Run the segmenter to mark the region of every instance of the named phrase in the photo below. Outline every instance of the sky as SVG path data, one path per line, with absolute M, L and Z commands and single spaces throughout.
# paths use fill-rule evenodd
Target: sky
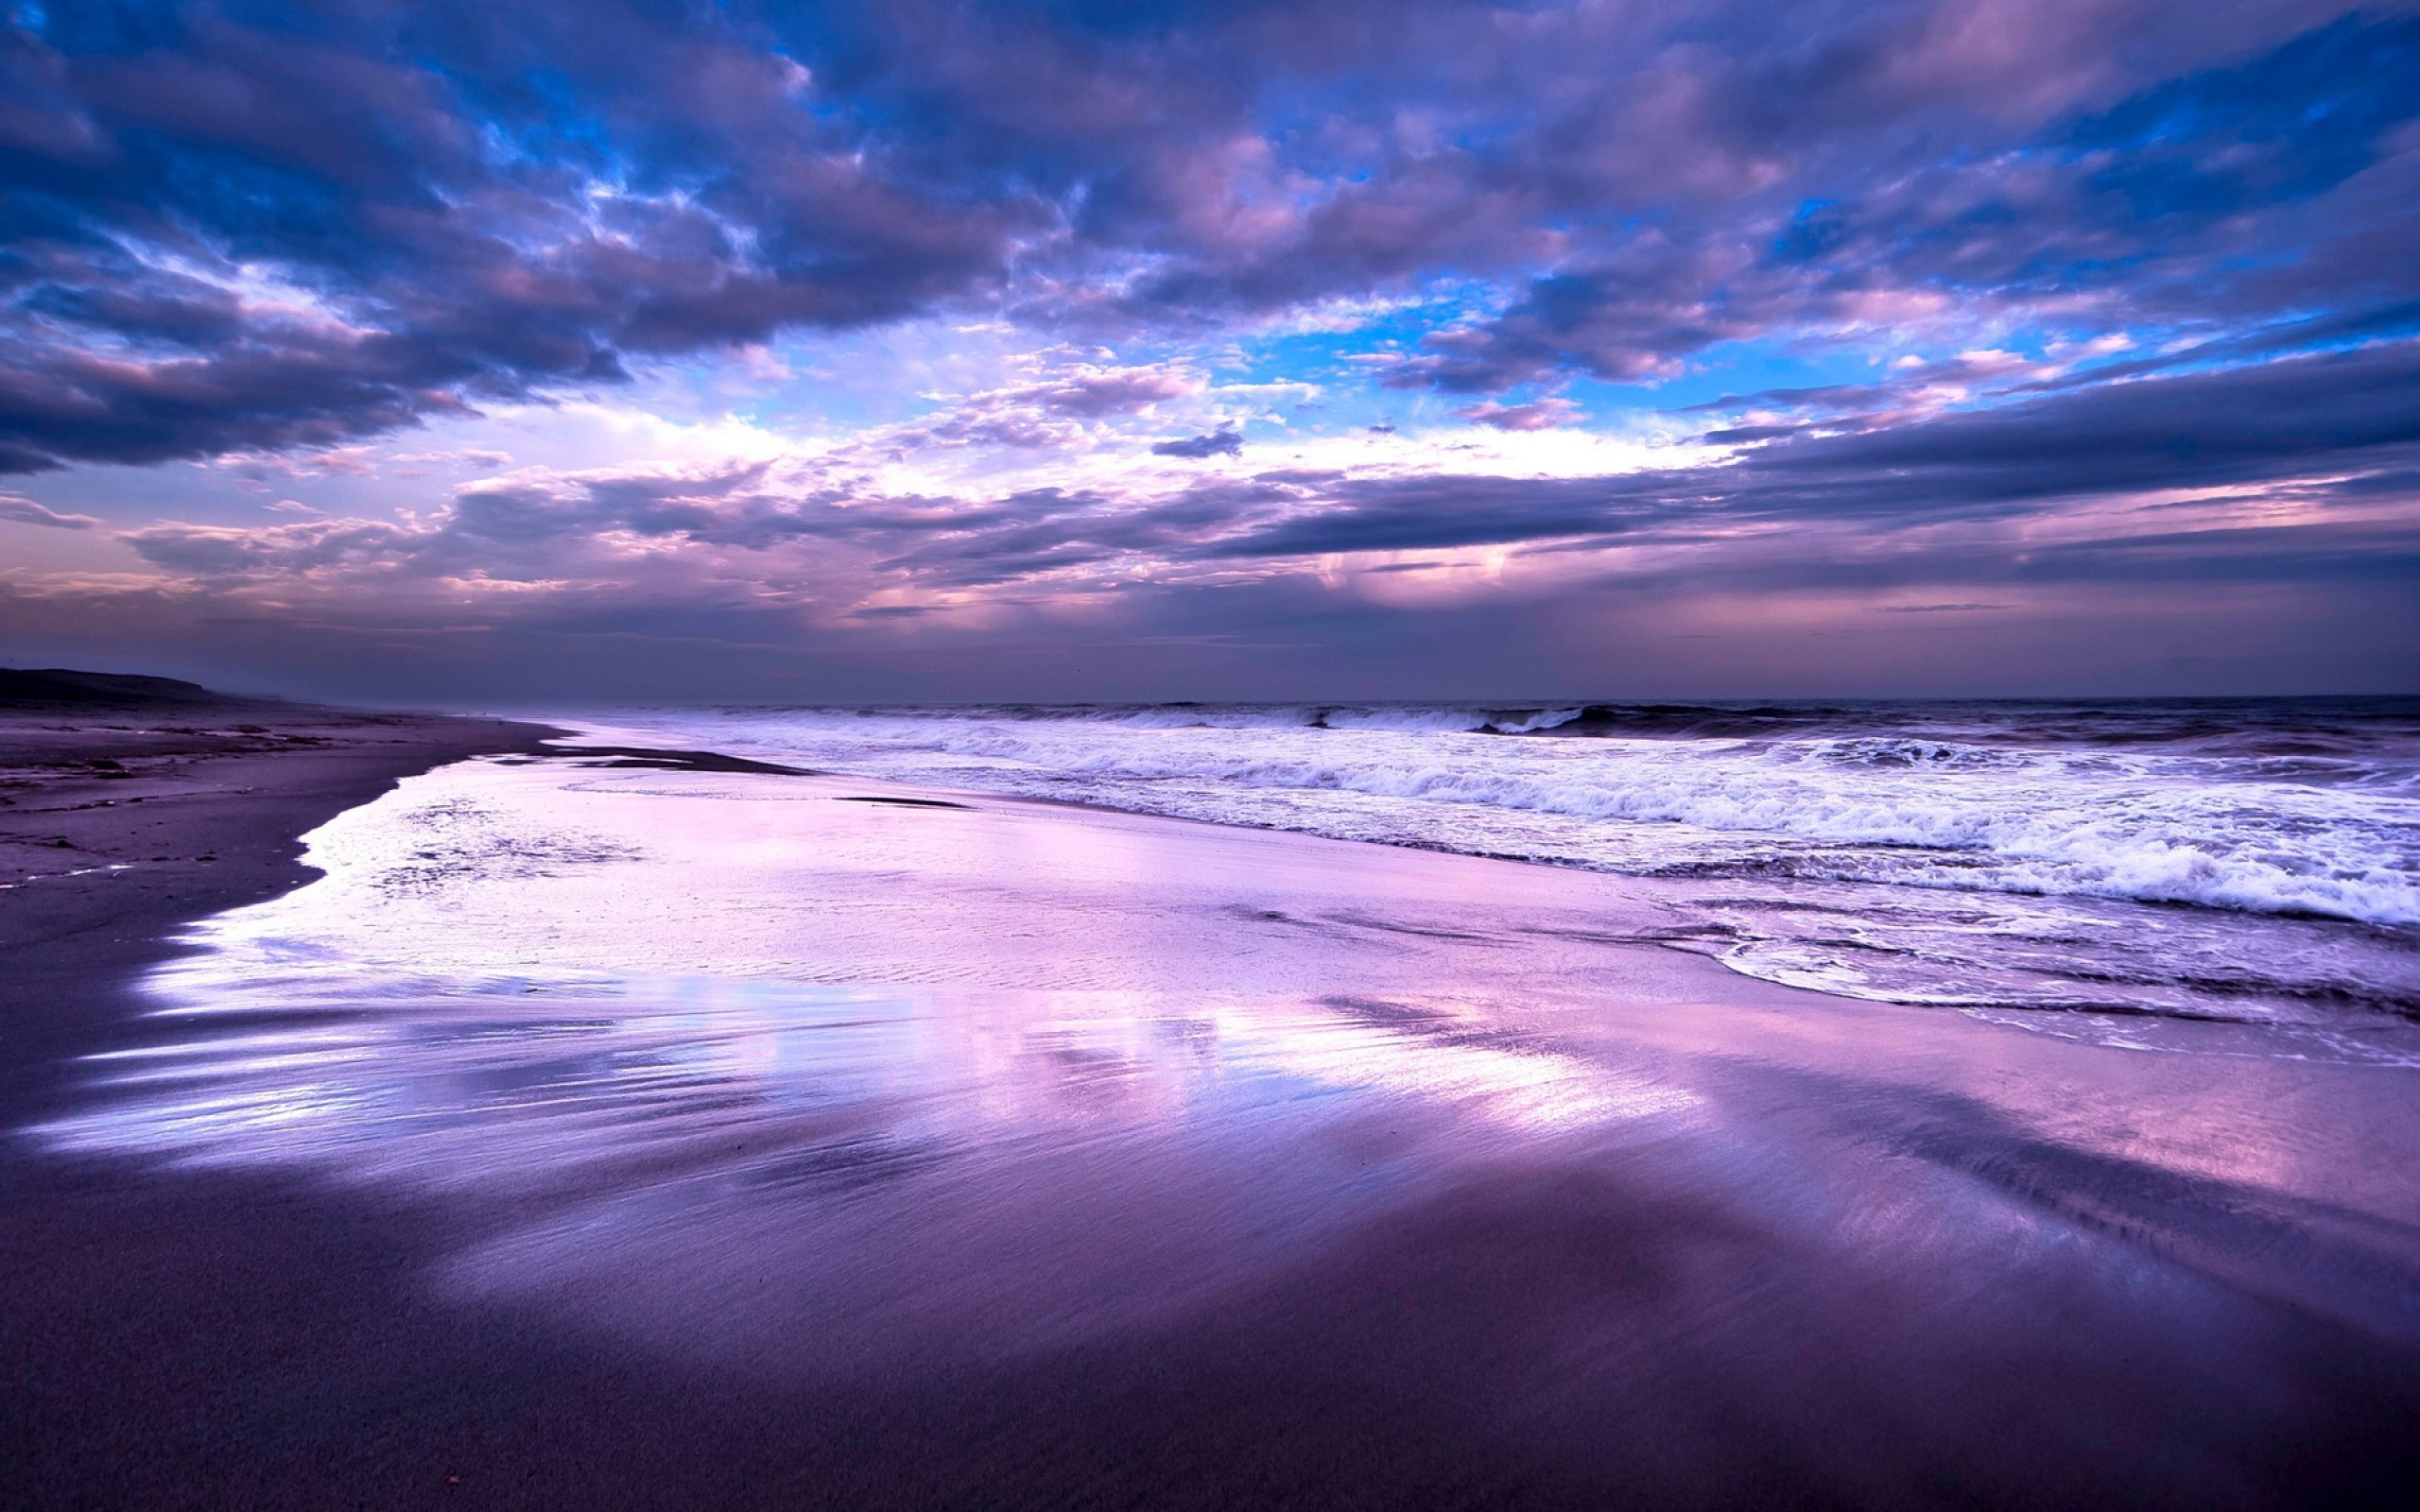
M 0 2 L 0 662 L 179 674 L 242 690 L 430 703 L 2205 695 L 2420 692 L 2420 9 L 2250 0 L 1618 0 L 1615 3 L 621 4 L 618 0 L 367 0 L 219 5 Z

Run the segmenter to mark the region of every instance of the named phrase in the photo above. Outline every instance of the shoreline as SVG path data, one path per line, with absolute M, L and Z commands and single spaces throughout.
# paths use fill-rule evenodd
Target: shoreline
M 2135 889 L 1984 881 L 1953 870 L 1968 853 L 1955 845 L 1891 850 L 1953 867 L 1950 876 L 1871 876 L 1789 865 L 1787 847 L 1771 871 L 1740 857 L 1667 867 L 1647 853 L 1623 861 L 1591 859 L 1580 850 L 1493 846 L 1491 823 L 1532 824 L 1562 812 L 1450 797 L 1428 809 L 1380 815 L 1292 807 L 1302 793 L 1328 796 L 1320 782 L 1244 782 L 1244 800 L 1201 803 L 1182 782 L 1172 800 L 1145 783 L 1060 785 L 938 769 L 893 771 L 879 739 L 859 751 L 820 752 L 814 733 L 769 736 L 718 712 L 701 723 L 661 712 L 658 724 L 587 722 L 580 739 L 716 744 L 760 758 L 839 765 L 873 781 L 965 800 L 1004 801 L 1221 829 L 1317 837 L 1420 854 L 1480 859 L 1616 878 L 1675 917 L 1673 929 L 1639 942 L 1713 961 L 1736 978 L 1832 997 L 1940 1012 L 2115 1046 L 2250 1056 L 2287 1055 L 2420 1069 L 2411 971 L 2420 933 L 2349 913 L 2243 905 Z M 2290 962 L 2282 969 L 2230 971 L 2231 963 Z M 2112 942 L 2157 941 L 2140 950 Z
M 0 1102 L 10 1115 L 0 1138 L 0 1204 L 10 1215 L 0 1244 L 0 1357 L 12 1363 L 0 1418 L 0 1470 L 22 1506 L 301 1504 L 304 1498 L 277 1491 L 276 1459 L 303 1451 L 294 1430 L 250 1433 L 251 1464 L 221 1464 L 230 1404 L 244 1396 L 277 1400 L 261 1372 L 279 1354 L 392 1310 L 407 1228 L 280 1179 L 218 1180 L 134 1161 L 69 1159 L 31 1146 L 23 1129 L 78 1098 L 78 1057 L 130 1041 L 148 1008 L 137 987 L 148 971 L 189 953 L 179 936 L 198 920 L 301 886 L 318 874 L 301 863 L 302 833 L 419 773 L 480 751 L 533 748 L 554 730 L 509 721 L 215 699 L 112 706 L 10 708 L 0 712 Z
M 868 799 L 893 784 L 797 775 L 741 829 L 772 835 L 838 984 L 890 960 L 919 1017 L 1028 1051 L 966 1062 L 997 1087 L 1049 1090 L 1078 1142 L 995 1168 L 989 1135 L 937 1167 L 950 1199 L 897 1208 L 924 1165 L 824 1197 L 823 1141 L 645 1160 L 657 1216 L 616 1219 L 625 1177 L 579 1173 L 492 1196 L 268 1163 L 209 1170 L 175 1156 L 38 1151 L 20 1131 L 60 1105 L 68 1055 L 123 1040 L 135 983 L 200 913 L 278 899 L 305 876 L 293 836 L 336 815 L 402 801 L 394 764 L 509 737 L 533 754 L 547 726 L 401 729 L 366 715 L 365 744 L 101 758 L 188 763 L 179 773 L 76 777 L 36 816 L 106 865 L 100 830 L 140 815 L 213 850 L 76 880 L 84 921 L 45 938 L 0 891 L 14 972 L 0 1004 L 44 1034 L 10 1036 L 11 1137 L 1 1148 L 8 1358 L 39 1363 L 0 1416 L 29 1504 L 410 1504 L 458 1489 L 494 1505 L 1415 1505 L 2072 1504 L 2088 1490 L 2151 1506 L 2398 1505 L 2419 1483 L 2420 1340 L 2393 1299 L 2420 1296 L 2420 1216 L 2390 1201 L 2412 1131 L 2375 1071 L 2126 1055 L 1938 1014 L 1762 984 L 1695 954 L 1575 936 L 1534 959 L 1521 909 L 1603 910 L 1602 874 L 977 795 L 955 810 Z M 1475 1119 L 1467 1084 L 1544 1064 L 1559 1077 L 1650 1079 L 1678 1114 L 1581 1129 Z M 522 780 L 593 794 L 592 828 L 632 803 L 746 802 L 765 774 L 651 747 L 602 752 L 578 784 Z M 1244 1016 L 1158 1071 L 1102 1060 L 1132 995 L 1212 989 Z M 1216 1160 L 1153 1142 L 1168 1109 L 1241 1090 Z M 442 1063 L 458 1005 L 395 1001 L 344 1015 L 407 1025 L 410 1057 Z M 1268 1075 L 1400 1065 L 1402 1092 L 1296 1094 Z M 475 1158 L 542 1174 L 547 1147 L 492 1119 L 466 1125 Z M 510 1010 L 537 1028 L 640 1009 L 539 995 Z M 1444 969 L 1495 1008 L 1425 1008 L 1403 987 Z M 752 1019 L 790 1044 L 825 998 L 764 997 Z M 790 1106 L 752 1069 L 700 1103 Z M 1425 887 L 1484 906 L 1442 933 Z M 614 967 L 611 923 L 560 954 Z M 956 952 L 899 927 L 921 917 L 967 939 Z M 1139 913 L 1094 940 L 1096 898 Z M 1272 993 L 1274 1060 L 1247 1053 Z M 1226 1043 L 1226 1070 L 1188 1071 L 1201 1043 Z M 1011 986 L 1079 987 L 1028 1007 Z M 998 1194 L 1042 1209 L 984 1218 Z M 900 1106 L 958 1107 L 941 1086 Z M 2316 1146 L 2298 1114 L 2336 1121 Z
M 123 999 L 143 970 L 178 955 L 177 932 L 199 919 L 305 884 L 317 873 L 300 864 L 303 833 L 413 776 L 474 754 L 539 749 L 560 728 L 501 719 L 224 701 L 123 708 L 0 709 L 0 947 L 11 963 L 0 1000 L 10 1028 L 9 1055 L 0 1064 L 0 1094 L 18 1108 L 36 1094 L 43 1065 L 63 1063 L 99 1026 L 90 1002 Z

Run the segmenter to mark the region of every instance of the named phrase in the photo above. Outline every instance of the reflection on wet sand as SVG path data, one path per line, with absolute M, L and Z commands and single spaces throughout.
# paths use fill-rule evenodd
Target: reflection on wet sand
M 1216 1004 L 1139 992 L 825 988 L 690 977 L 631 980 L 613 991 L 425 994 L 332 1004 L 289 996 L 223 1011 L 229 1031 L 98 1057 L 103 1104 L 46 1131 L 67 1146 L 152 1150 L 201 1163 L 304 1163 L 336 1177 L 511 1197 L 521 1216 L 546 1214 L 474 1266 L 493 1273 L 508 1250 L 536 1285 L 662 1228 L 685 1232 L 706 1252 L 765 1216 L 784 1226 L 888 1229 L 934 1218 L 959 1229 L 1050 1228 L 1090 1210 L 1083 1252 L 1097 1263 L 1132 1239 L 1158 1257 L 1119 1284 L 1063 1254 L 1050 1269 L 1063 1309 L 1211 1282 L 1261 1253 L 1353 1222 L 1443 1170 L 1520 1143 L 1682 1116 L 1698 1099 L 1657 1079 L 1489 1026 L 1470 1006 L 1373 999 Z
M 1712 1499 L 1756 1465 L 1850 1501 L 1893 1501 L 1940 1474 L 2023 1476 L 2035 1456 L 2112 1495 L 2240 1490 L 2312 1434 L 2362 1435 L 2420 1402 L 2420 1200 L 2407 1176 L 2420 1132 L 2407 1071 L 2225 1056 L 2125 1053 L 1742 981 L 1698 958 L 1627 942 L 1654 932 L 1654 905 L 1592 875 L 1009 803 L 903 808 L 812 778 L 467 765 L 418 780 L 313 837 L 323 881 L 205 926 L 195 955 L 158 974 L 152 1038 L 95 1059 L 89 1105 L 39 1131 L 54 1146 L 217 1165 L 306 1168 L 336 1181 L 446 1203 L 472 1216 L 433 1283 L 456 1305 L 533 1308 L 568 1333 L 783 1380 L 924 1381 L 1124 1350 L 1082 1371 L 1103 1393 L 1152 1393 L 1167 1376 L 1322 1392 L 1340 1414 L 1427 1421 L 1571 1492 L 1665 1483 Z

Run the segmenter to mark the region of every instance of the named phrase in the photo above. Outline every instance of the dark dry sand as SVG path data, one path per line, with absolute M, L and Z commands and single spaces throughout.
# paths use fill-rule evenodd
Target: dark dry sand
M 1985 1103 L 1886 1076 L 1844 1107 L 1830 1081 L 1752 1063 L 1744 1045 L 1723 1103 L 1737 1134 L 1626 1145 L 1599 1160 L 1499 1160 L 1189 1310 L 1105 1336 L 859 1377 L 734 1366 L 726 1349 L 665 1349 L 611 1330 L 563 1330 L 550 1308 L 451 1300 L 426 1279 L 496 1227 L 473 1202 L 45 1153 L 21 1138 L 0 1149 L 0 1504 L 51 1507 L 455 1505 L 596 1507 L 1570 1506 L 2409 1507 L 2420 1500 L 2420 1328 L 2408 1269 L 2361 1272 L 2362 1297 L 2328 1306 L 2328 1255 L 2420 1255 L 2409 1228 L 2241 1182 L 2094 1157 L 1989 1121 Z M 294 836 L 402 775 L 472 751 L 526 748 L 543 732 L 510 725 L 191 709 L 146 715 L 37 714 L 9 721 L 0 899 L 0 1093 L 12 1129 L 76 1106 L 72 1057 L 126 1040 L 135 976 L 169 954 L 177 923 L 299 885 Z M 1924 1195 L 1945 1168 L 2044 1217 L 2024 1269 L 1992 1267 L 1990 1235 L 1927 1233 Z M 1948 1064 L 2004 1031 L 1847 1005 L 1804 1062 L 1893 1057 L 1892 1024 L 1907 1023 L 1910 1057 Z M 1803 1129 L 1810 1163 L 1854 1146 L 1868 1168 L 1819 1174 L 1886 1200 L 1841 1219 L 1802 1211 L 1816 1188 L 1740 1186 L 1747 1151 L 1792 1147 Z M 2176 1093 L 2223 1069 L 2010 1037 L 2012 1079 L 2065 1068 Z M 735 1255 L 720 1270 L 735 1300 L 661 1298 L 666 1314 L 746 1342 L 762 1316 L 746 1299 L 782 1292 Z M 1665 1004 L 1638 1020 L 1721 1072 L 1685 1007 Z M 1971 1251 L 1971 1270 L 1893 1270 L 1889 1246 L 1920 1241 L 1922 1255 Z M 981 1297 L 982 1277 L 941 1278 L 954 1306 Z M 1792 1012 L 1783 994 L 1740 988 L 1768 1016 Z M 764 1342 L 767 1354 L 815 1352 L 803 1338 Z M 2216 1167 L 2246 1165 L 2211 1132 Z

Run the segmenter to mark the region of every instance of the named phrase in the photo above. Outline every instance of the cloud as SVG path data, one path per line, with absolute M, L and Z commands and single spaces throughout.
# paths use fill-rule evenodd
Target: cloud
M 203 577 L 296 576 L 342 568 L 385 566 L 412 537 L 408 529 L 385 523 L 342 520 L 316 521 L 248 529 L 173 523 L 143 527 L 120 537 L 151 562 Z
M 1203 573 L 1288 574 L 1307 559 L 1517 548 L 1627 553 L 1708 581 L 1755 567 L 1804 584 L 1832 570 L 1869 574 L 1910 541 L 1962 541 L 1970 577 L 2003 581 L 2020 561 L 2033 574 L 2161 573 L 2238 571 L 2267 551 L 2299 551 L 2311 574 L 2360 576 L 2420 542 L 2420 415 L 2404 399 L 2420 385 L 2420 341 L 2243 368 L 2113 382 L 1979 410 L 1949 410 L 1853 429 L 1804 431 L 1729 454 L 1676 445 L 1646 453 L 1654 465 L 1548 475 L 1474 472 L 1439 445 L 1367 467 L 1301 465 L 1174 480 L 1105 462 L 1080 483 L 1039 483 L 1000 491 L 900 491 L 817 455 L 562 471 L 532 468 L 458 486 L 441 506 L 403 523 L 331 517 L 249 527 L 164 522 L 122 536 L 146 559 L 196 579 L 335 593 L 523 593 L 773 597 L 834 609 L 972 591 L 1092 594 L 1110 585 L 1184 580 Z M 2278 508 L 2309 518 L 2278 527 Z
M 2121 302 L 2272 316 L 2312 300 L 2409 298 L 2416 21 L 2260 3 L 2192 23 L 2148 0 L 2063 0 L 2050 14 L 2006 0 L 1885 0 L 1775 17 L 1762 5 L 1544 8 L 1513 17 L 1441 2 L 1184 9 L 1145 27 L 1078 8 L 968 11 L 916 0 L 862 11 L 809 7 L 771 13 L 537 0 L 518 7 L 329 5 L 305 20 L 246 5 L 32 11 L 5 27 L 7 258 L 0 269 L 0 470 L 338 446 L 503 399 L 621 385 L 636 364 L 695 352 L 750 350 L 785 330 L 851 331 L 958 308 L 1010 311 L 1042 327 L 1176 330 L 1402 295 L 1454 279 L 1502 280 L 1512 298 L 1431 335 L 1395 368 L 1396 383 L 1489 394 L 1560 370 L 1650 379 L 1720 343 L 2008 308 L 2104 326 Z M 1089 419 L 1178 393 L 1165 375 L 1084 381 L 1036 402 L 1056 419 Z
M 86 530 L 102 523 L 93 516 L 56 512 L 35 502 L 15 494 L 0 493 L 0 522 L 5 522 L 76 530 Z
M 2030 613 L 2032 589 L 2100 582 L 2373 583 L 2409 560 L 2420 411 L 2420 18 L 2303 0 L 1872 0 L 1781 10 L 1741 0 L 1479 7 L 1428 0 L 1188 6 L 666 7 L 618 1 L 132 4 L 23 9 L 0 28 L 0 472 L 72 473 L 0 505 L 0 519 L 89 531 L 79 500 L 144 497 L 147 515 L 112 506 L 143 593 L 277 623 L 683 627 L 764 638 L 941 637 L 950 626 L 1092 619 L 1206 644 L 1259 631 L 1216 605 L 1360 593 L 1399 605 L 1529 594 L 1541 645 L 1605 583 L 1627 593 L 1882 595 L 1854 621 L 1873 636 Z
M 2314 300 L 2359 305 L 2407 301 L 2420 293 L 2420 275 L 2392 249 L 2420 232 L 2420 18 L 2346 17 L 2287 39 L 2254 58 L 2152 83 L 2098 109 L 2048 118 L 2030 133 L 1881 172 L 1876 156 L 1824 154 L 1820 105 L 1806 144 L 1772 161 L 1772 181 L 1702 211 L 1680 199 L 1643 231 L 1592 247 L 1539 275 L 1504 312 L 1428 335 L 1391 374 L 1396 386 L 1486 393 L 1575 369 L 1617 381 L 1671 376 L 1685 360 L 1724 343 L 1895 325 L 1949 329 L 1995 313 L 2094 334 L 2134 320 L 2240 324 L 2307 312 Z
M 1240 456 L 1243 444 L 1241 433 L 1229 423 L 1211 433 L 1155 443 L 1150 449 L 1154 455 L 1191 459 L 1202 459 L 1215 455 Z
M 1205 384 L 1198 374 L 1186 370 L 1148 367 L 1104 369 L 1084 367 L 1063 372 L 1049 381 L 1009 393 L 1010 401 L 1029 402 L 1054 414 L 1081 419 L 1094 419 L 1147 411 L 1160 402 L 1201 393 Z
M 2374 478 L 2399 477 L 2420 458 L 2420 341 L 2289 359 L 2250 368 L 2111 383 L 1984 410 L 1957 411 L 1843 432 L 1791 433 L 1720 465 L 1652 469 L 1604 477 L 1522 479 L 1446 475 L 1340 482 L 1324 493 L 1323 507 L 1202 545 L 1207 553 L 1266 557 L 1507 543 L 1631 533 L 1644 522 L 1718 524 L 1800 520 L 1929 523 L 2022 512 L 2050 501 L 2236 486 L 2257 487 L 2316 477 L 2321 494 L 2350 496 Z
M 1028 450 L 1074 448 L 1089 444 L 1107 421 L 1153 413 L 1162 403 L 1199 396 L 1207 385 L 1199 372 L 1181 365 L 1108 365 L 1060 361 L 1044 364 L 1045 371 L 1037 379 L 952 398 L 944 408 L 917 421 L 863 434 L 858 449 L 869 452 L 935 446 L 956 448 L 991 446 Z
M 0 329 L 0 465 L 27 471 L 76 459 L 147 462 L 229 450 L 328 446 L 537 388 L 619 383 L 631 358 L 747 343 L 786 327 L 847 328 L 899 318 L 997 279 L 1018 229 L 1048 215 L 1011 184 L 968 197 L 890 158 L 817 93 L 796 63 L 711 16 L 653 20 L 634 9 L 538 5 L 500 17 L 338 6 L 289 31 L 271 15 L 130 9 L 151 44 L 130 46 L 107 19 L 57 10 L 38 29 L 13 25 L 0 52 L 0 84 L 17 101 L 8 303 Z M 549 100 L 527 86 L 540 66 L 567 92 Z
M 1549 429 L 1568 422 L 1579 417 L 1581 406 L 1566 398 L 1547 397 L 1523 404 L 1480 403 L 1457 408 L 1456 415 L 1495 429 L 1509 431 L 1536 431 Z

